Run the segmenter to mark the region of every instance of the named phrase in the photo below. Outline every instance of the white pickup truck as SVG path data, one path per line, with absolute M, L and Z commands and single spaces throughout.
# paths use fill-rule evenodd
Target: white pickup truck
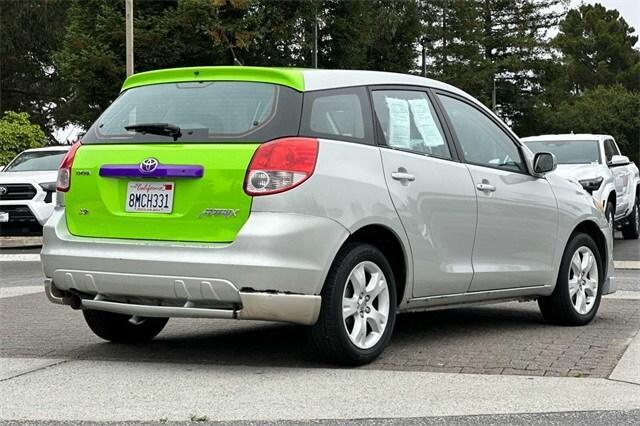
M 609 135 L 581 134 L 559 134 L 529 137 L 521 139 L 533 153 L 542 152 L 550 152 L 556 155 L 558 164 L 556 173 L 568 177 L 577 179 L 586 191 L 592 194 L 597 203 L 606 213 L 610 221 L 614 221 L 615 227 L 621 231 L 624 239 L 635 239 L 639 238 L 640 222 L 640 180 L 638 167 L 626 156 L 622 155 L 613 137 Z

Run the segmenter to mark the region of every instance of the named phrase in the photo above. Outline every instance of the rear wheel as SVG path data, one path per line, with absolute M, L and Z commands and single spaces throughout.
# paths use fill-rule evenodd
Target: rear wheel
M 135 317 L 103 311 L 91 310 L 83 310 L 83 314 L 86 322 L 92 331 L 98 336 L 106 340 L 117 343 L 140 343 L 148 341 L 152 339 L 159 334 L 168 322 L 168 318 Z
M 366 244 L 354 243 L 346 246 L 340 251 L 330 270 L 322 292 L 322 306 L 318 321 L 311 329 L 312 340 L 322 356 L 332 362 L 348 365 L 362 365 L 372 361 L 381 354 L 391 336 L 395 322 L 396 308 L 396 288 L 390 265 L 382 253 L 376 247 Z
M 631 213 L 628 217 L 628 222 L 621 229 L 622 234 L 625 239 L 638 239 L 640 234 L 640 197 L 637 193 L 634 207 Z
M 560 268 L 559 274 L 554 291 L 550 296 L 539 299 L 538 303 L 544 318 L 551 323 L 563 325 L 586 325 L 595 317 L 600 303 L 604 278 L 604 270 L 599 250 L 594 240 L 588 234 L 578 233 L 573 236 L 565 250 Z

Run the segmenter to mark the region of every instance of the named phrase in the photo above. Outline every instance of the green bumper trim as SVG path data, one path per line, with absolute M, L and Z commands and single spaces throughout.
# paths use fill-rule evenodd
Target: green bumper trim
M 132 75 L 126 79 L 122 87 L 121 91 L 140 86 L 178 82 L 219 81 L 245 81 L 269 83 L 290 87 L 300 92 L 304 91 L 304 79 L 302 71 L 298 69 L 256 67 L 234 66 L 221 66 L 219 67 L 196 67 L 167 69 L 144 72 Z

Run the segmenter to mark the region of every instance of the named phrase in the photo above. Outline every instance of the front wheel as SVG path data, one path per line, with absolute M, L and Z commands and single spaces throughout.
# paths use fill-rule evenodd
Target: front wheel
M 140 343 L 148 341 L 152 339 L 159 334 L 168 322 L 168 318 L 133 317 L 129 315 L 125 315 L 103 311 L 93 310 L 82 310 L 86 323 L 95 334 L 103 339 L 117 343 Z
M 625 239 L 638 239 L 640 234 L 640 196 L 636 195 L 635 204 L 631 213 L 628 217 L 628 221 L 621 229 L 622 234 Z
M 395 324 L 396 308 L 396 288 L 391 268 L 386 258 L 376 247 L 366 244 L 353 243 L 346 246 L 339 252 L 326 279 L 322 294 L 322 304 L 319 319 L 311 330 L 311 338 L 321 355 L 330 362 L 347 365 L 361 365 L 371 362 L 380 355 L 390 338 Z
M 604 270 L 599 250 L 592 237 L 583 233 L 578 233 L 571 238 L 564 252 L 554 292 L 550 296 L 541 298 L 538 301 L 543 316 L 548 322 L 561 325 L 585 325 L 592 321 L 596 314 L 600 303 L 604 278 Z

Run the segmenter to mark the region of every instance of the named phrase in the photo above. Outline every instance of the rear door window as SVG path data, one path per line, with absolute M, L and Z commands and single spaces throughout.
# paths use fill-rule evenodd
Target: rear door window
M 451 153 L 447 144 L 443 130 L 439 122 L 434 108 L 425 92 L 404 90 L 377 90 L 372 93 L 374 108 L 386 145 L 393 148 L 431 155 L 451 160 Z
M 300 135 L 365 143 L 373 143 L 373 136 L 371 114 L 366 89 L 361 87 L 343 89 L 327 90 L 305 93 L 301 128 Z
M 230 81 L 203 81 L 159 84 L 135 87 L 124 92 L 102 115 L 84 138 L 85 143 L 152 142 L 173 142 L 173 138 L 139 132 L 127 131 L 125 126 L 164 123 L 178 126 L 182 134 L 178 142 L 242 141 L 262 142 L 279 137 L 297 135 L 302 105 L 302 94 L 290 88 L 266 83 Z

